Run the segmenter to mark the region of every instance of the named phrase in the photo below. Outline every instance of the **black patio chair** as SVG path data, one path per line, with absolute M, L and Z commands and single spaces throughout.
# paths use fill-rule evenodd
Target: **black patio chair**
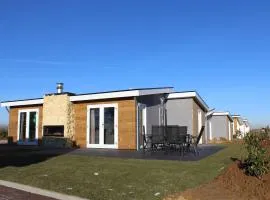
M 188 127 L 186 126 L 178 126 L 179 128 L 179 134 L 182 135 L 186 135 L 187 133 Z
M 163 126 L 152 126 L 151 144 L 151 151 L 158 150 L 162 150 L 164 148 L 165 144 L 165 133 L 166 129 L 165 128 L 167 127 Z
M 179 126 L 173 125 L 168 125 L 170 126 L 166 126 L 165 136 L 166 142 L 166 148 L 167 146 L 166 150 L 171 150 L 171 148 L 176 149 L 176 145 L 178 144 L 177 136 L 180 135 L 179 128 Z
M 198 146 L 200 140 L 201 140 L 205 127 L 206 126 L 202 126 L 200 132 L 198 136 L 192 136 L 192 143 L 191 145 L 193 148 L 195 156 L 199 155 Z
M 183 157 L 185 155 L 183 154 L 187 151 L 188 151 L 189 146 L 188 143 L 188 134 L 183 134 L 179 136 L 179 143 L 182 145 L 180 146 L 181 148 L 180 154 L 181 152 Z
M 182 155 L 184 155 L 184 153 L 186 150 L 188 139 L 187 141 L 188 136 L 187 131 L 187 127 L 185 126 L 167 126 L 166 129 L 166 140 L 167 148 L 165 149 L 169 150 L 173 149 L 174 150 L 179 150 Z
M 147 150 L 151 149 L 151 143 L 152 135 L 146 135 L 145 132 L 145 126 L 143 126 L 142 129 L 143 144 L 143 152 L 147 151 Z

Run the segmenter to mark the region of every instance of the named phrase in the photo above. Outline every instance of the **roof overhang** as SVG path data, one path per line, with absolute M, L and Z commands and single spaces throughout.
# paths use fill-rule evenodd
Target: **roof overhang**
M 227 116 L 232 123 L 233 121 L 233 119 L 229 112 L 215 112 L 211 115 L 214 116 Z
M 118 91 L 106 92 L 88 94 L 84 94 L 80 95 L 70 96 L 70 101 L 74 102 L 77 101 L 95 100 L 102 99 L 120 98 L 129 97 L 134 97 L 147 95 L 160 94 L 167 94 L 173 92 L 173 88 L 171 87 L 164 87 L 162 88 L 134 89 Z M 25 106 L 23 105 L 34 105 L 43 104 L 44 100 L 43 98 L 38 98 L 36 99 L 28 99 L 12 101 L 8 101 L 2 102 L 0 103 L 0 107 Z
M 243 125 L 244 124 L 244 120 L 242 119 L 241 115 L 233 115 L 232 117 L 237 119 L 237 120 L 239 124 L 239 125 Z
M 197 92 L 193 91 L 191 92 L 178 92 L 170 93 L 167 98 L 168 99 L 178 99 L 193 98 L 200 104 L 205 111 L 208 111 L 209 109 L 208 105 L 205 102 Z
M 173 88 L 161 88 L 159 89 L 144 89 L 132 90 L 122 91 L 108 92 L 100 93 L 88 94 L 73 96 L 69 97 L 71 102 L 80 101 L 94 100 L 103 99 L 120 98 L 131 97 L 135 97 L 148 95 L 159 94 L 167 94 L 172 92 L 173 90 Z
M 0 107 L 6 107 L 19 106 L 30 105 L 34 105 L 43 104 L 44 100 L 41 98 L 39 99 L 34 99 L 26 100 L 10 101 L 2 102 L 0 103 Z
M 212 110 L 208 110 L 208 112 L 206 114 L 207 117 L 213 115 L 213 114 L 215 111 L 215 109 L 210 109 Z

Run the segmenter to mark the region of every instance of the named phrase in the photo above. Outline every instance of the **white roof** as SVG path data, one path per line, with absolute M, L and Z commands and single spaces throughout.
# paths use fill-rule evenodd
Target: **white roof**
M 232 115 L 233 118 L 241 118 L 241 116 L 239 115 Z
M 41 99 L 36 99 L 22 100 L 12 101 L 2 102 L 0 103 L 0 107 L 6 107 L 17 106 L 30 105 L 34 105 L 43 104 L 44 101 L 43 98 L 39 98 Z
M 233 120 L 230 113 L 228 112 L 214 112 L 213 111 L 212 116 L 227 116 L 232 122 Z
M 193 91 L 189 91 L 191 92 L 178 92 L 170 93 L 167 98 L 168 99 L 178 99 L 191 98 L 195 98 L 201 105 L 204 109 L 208 111 L 209 109 L 208 105 L 207 105 L 197 92 Z
M 171 88 L 155 88 L 151 89 L 151 88 L 149 89 L 138 89 L 121 91 L 105 92 L 99 93 L 85 94 L 73 96 L 70 97 L 70 101 L 74 102 L 75 101 L 84 101 L 88 100 L 105 99 L 115 98 L 130 97 L 135 97 L 147 95 L 160 94 L 166 93 L 170 93 L 174 90 Z
M 75 101 L 83 101 L 90 100 L 105 99 L 116 98 L 131 97 L 135 97 L 140 96 L 157 94 L 170 93 L 173 91 L 173 87 L 164 87 L 162 88 L 150 88 L 134 89 L 124 90 L 105 92 L 84 94 L 82 94 L 71 96 L 70 97 L 70 101 L 74 102 Z M 0 105 L 2 107 L 18 106 L 27 105 L 32 105 L 43 104 L 44 101 L 42 97 L 38 99 L 30 99 L 20 100 L 1 102 Z

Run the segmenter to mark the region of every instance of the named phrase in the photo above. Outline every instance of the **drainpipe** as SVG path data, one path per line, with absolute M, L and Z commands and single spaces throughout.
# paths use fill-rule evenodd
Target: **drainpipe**
M 10 111 L 8 107 L 5 107 L 6 110 L 9 114 L 9 110 Z
M 161 106 L 161 111 L 160 115 L 161 121 L 161 125 L 164 126 L 165 124 L 165 98 L 163 97 L 160 98 Z

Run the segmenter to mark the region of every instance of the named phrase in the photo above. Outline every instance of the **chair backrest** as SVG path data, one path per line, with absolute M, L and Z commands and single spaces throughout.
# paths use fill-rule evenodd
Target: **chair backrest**
M 169 124 L 166 128 L 166 141 L 169 143 L 184 143 L 186 142 L 187 134 L 187 126 L 170 125 Z
M 169 143 L 175 143 L 176 139 L 177 141 L 177 137 L 179 134 L 179 127 L 174 125 L 168 125 L 170 126 L 166 126 L 165 137 L 166 135 L 166 141 Z
M 151 138 L 152 143 L 164 143 L 165 137 L 165 126 L 154 126 L 156 125 L 152 126 L 152 136 L 151 134 L 152 140 Z
M 143 142 L 146 143 L 147 141 L 146 140 L 145 127 L 146 126 L 142 126 L 142 132 Z
M 203 134 L 205 127 L 206 126 L 202 126 L 199 134 L 196 141 L 196 144 L 198 144 Z
M 186 135 L 187 133 L 188 127 L 186 126 L 178 126 L 179 128 L 179 134 L 182 135 Z

